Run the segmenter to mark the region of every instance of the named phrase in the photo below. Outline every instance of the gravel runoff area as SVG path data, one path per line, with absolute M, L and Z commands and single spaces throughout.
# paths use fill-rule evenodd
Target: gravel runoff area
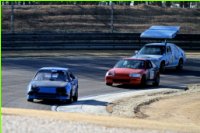
M 107 106 L 107 111 L 112 114 L 109 116 L 102 116 L 86 114 L 57 112 L 16 109 L 3 108 L 2 111 L 3 133 L 19 133 L 29 133 L 36 132 L 43 133 L 47 132 L 51 133 L 56 132 L 68 132 L 85 133 L 83 132 L 91 133 L 106 132 L 111 133 L 122 132 L 127 133 L 131 132 L 140 133 L 157 133 L 161 132 L 166 133 L 198 133 L 200 129 L 199 113 L 198 108 L 200 104 L 200 100 L 199 96 L 200 92 L 200 85 L 193 85 L 189 86 L 187 91 L 179 91 L 171 93 L 151 93 L 144 95 L 140 95 L 132 97 L 124 98 L 123 99 L 114 101 Z M 149 117 L 148 114 L 153 114 L 152 116 L 157 113 L 159 114 L 163 113 L 159 110 L 152 113 L 151 111 L 147 113 L 145 107 L 161 102 L 164 100 L 170 100 L 173 99 L 177 101 L 176 107 L 181 105 L 177 105 L 178 104 L 182 104 L 180 110 L 183 114 L 179 114 L 179 118 L 186 117 L 181 119 L 186 122 L 178 122 L 176 119 L 165 121 L 160 120 L 160 118 L 153 117 Z M 171 104 L 175 104 L 168 102 L 169 106 L 164 108 L 172 114 L 168 114 L 173 116 L 173 110 L 170 112 Z M 186 107 L 187 111 L 193 111 L 190 113 L 184 111 L 184 104 L 179 102 L 182 101 L 186 103 Z M 156 106 L 153 107 L 152 111 L 155 111 Z M 175 112 L 179 112 L 178 107 Z M 191 106 L 187 106 L 189 105 L 188 100 L 191 104 Z M 196 119 L 189 117 L 197 117 Z M 170 117 L 166 115 L 165 118 Z M 163 106 L 167 106 L 164 103 Z M 187 119 L 191 120 L 187 122 Z M 195 102 L 195 104 L 191 103 Z
M 193 85 L 188 85 L 186 91 L 165 91 L 150 93 L 145 93 L 145 95 L 138 95 L 124 98 L 124 99 L 117 100 L 112 102 L 113 103 L 109 103 L 106 109 L 107 111 L 111 113 L 112 116 L 117 116 L 131 118 L 137 118 L 148 119 L 152 117 L 154 115 L 155 117 L 158 113 L 162 114 L 163 112 L 168 114 L 169 115 L 164 116 L 160 116 L 163 118 L 159 118 L 159 120 L 171 117 L 173 118 L 173 112 L 174 112 L 173 108 L 171 107 L 175 106 L 179 109 L 176 110 L 180 111 L 181 110 L 181 106 L 184 105 L 183 109 L 184 108 L 186 108 L 186 104 L 193 106 L 192 108 L 188 106 L 187 105 L 188 111 L 192 112 L 194 116 L 198 115 L 197 119 L 199 118 L 197 122 L 195 118 L 195 122 L 199 123 L 200 125 L 200 111 L 197 109 L 200 109 L 200 106 L 196 105 L 200 105 L 200 96 L 199 98 L 200 92 L 200 84 L 195 84 Z M 166 104 L 165 110 L 161 110 L 162 106 L 161 104 L 160 108 L 156 107 L 158 104 L 163 103 L 163 101 L 167 102 L 170 101 L 175 103 Z M 188 117 L 186 119 L 182 119 L 183 121 L 180 122 L 184 123 L 184 120 L 188 119 L 192 120 L 189 117 L 191 116 L 182 116 L 184 117 Z M 184 111 L 183 114 L 178 114 L 181 115 L 186 115 Z M 151 110 L 156 112 L 151 112 L 147 110 Z M 150 106 L 153 104 L 155 106 Z M 195 110 L 197 111 L 195 113 L 194 109 Z M 195 103 L 196 106 L 193 105 Z M 145 114 L 148 113 L 149 115 Z M 172 113 L 172 114 L 170 114 L 168 113 Z M 191 111 L 193 110 L 194 112 Z M 159 117 L 158 115 L 157 118 Z

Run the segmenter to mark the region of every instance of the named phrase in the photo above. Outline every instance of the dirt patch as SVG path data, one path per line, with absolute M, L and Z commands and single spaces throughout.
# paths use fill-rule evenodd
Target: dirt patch
M 155 102 L 147 106 L 144 106 L 140 108 L 140 111 L 147 115 L 147 116 L 149 116 L 144 119 L 153 120 L 158 120 L 162 122 L 174 122 L 186 124 L 195 124 L 200 125 L 200 96 L 199 98 L 200 93 L 199 91 L 197 92 L 194 91 L 190 93 L 186 93 L 182 95 L 175 96 L 169 97 L 171 98 L 161 100 L 157 102 Z
M 133 97 L 129 97 L 115 101 L 114 100 L 111 104 L 110 102 L 106 108 L 106 110 L 113 116 L 117 116 L 131 118 L 143 118 L 148 117 L 145 114 L 140 111 L 140 107 L 151 104 L 152 103 L 159 100 L 159 99 L 167 97 L 171 94 L 172 95 L 174 95 L 174 93 L 178 93 L 180 91 L 178 90 L 163 90 L 163 91 L 158 93 L 152 92 L 147 93 L 144 95 L 138 95 Z
M 177 123 L 163 123 L 151 120 L 133 119 L 105 116 L 96 116 L 83 114 L 73 113 L 65 113 L 57 112 L 43 111 L 23 109 L 18 109 L 2 108 L 2 114 L 3 132 L 7 133 L 8 132 L 25 133 L 30 132 L 28 133 L 38 132 L 43 133 L 50 132 L 48 133 L 63 132 L 67 132 L 88 133 L 100 133 L 104 132 L 109 133 L 133 133 L 131 132 L 138 133 L 160 133 L 158 132 L 167 133 L 198 133 L 199 129 L 199 126 L 193 125 L 184 125 Z
M 189 85 L 187 91 L 177 91 L 157 93 L 157 94 L 152 93 L 135 97 L 131 97 L 121 100 L 116 101 L 107 106 L 107 110 L 111 115 L 115 116 L 144 119 L 148 120 L 152 120 L 160 122 L 171 123 L 179 123 L 187 125 L 188 124 L 199 126 L 200 126 L 200 96 L 199 98 L 200 92 L 200 84 L 195 84 L 197 85 Z

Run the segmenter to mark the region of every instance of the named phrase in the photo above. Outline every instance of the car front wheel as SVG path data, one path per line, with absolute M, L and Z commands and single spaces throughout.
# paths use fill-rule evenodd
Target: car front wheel
M 165 62 L 163 60 L 160 65 L 160 72 L 163 73 L 164 73 L 165 69 Z
M 160 74 L 157 74 L 157 75 L 154 80 L 153 85 L 154 86 L 159 86 L 160 78 Z
M 106 85 L 111 86 L 112 86 L 112 83 L 106 83 Z
M 35 100 L 33 99 L 28 96 L 27 101 L 29 102 L 33 102 Z
M 75 103 L 78 99 L 78 89 L 73 97 L 73 101 L 75 101 Z
M 182 70 L 183 68 L 183 61 L 184 60 L 180 59 L 178 64 L 176 68 L 178 71 Z
M 71 89 L 69 99 L 69 103 L 72 103 L 73 101 L 72 91 Z
M 141 84 L 139 84 L 143 87 L 145 87 L 147 83 L 146 82 L 146 77 L 147 76 L 143 75 L 141 80 Z

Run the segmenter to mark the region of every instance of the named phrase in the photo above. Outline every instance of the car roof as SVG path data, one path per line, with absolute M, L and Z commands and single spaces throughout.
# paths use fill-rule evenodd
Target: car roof
M 167 44 L 165 42 L 161 42 L 163 43 L 153 43 L 145 44 L 145 46 L 164 46 Z M 169 43 L 168 42 L 167 45 L 173 45 L 175 44 Z
M 69 69 L 68 68 L 58 67 L 43 67 L 38 70 L 55 70 L 68 71 Z
M 145 61 L 149 59 L 141 58 L 129 57 L 128 58 L 124 58 L 122 59 L 133 60 L 140 60 Z

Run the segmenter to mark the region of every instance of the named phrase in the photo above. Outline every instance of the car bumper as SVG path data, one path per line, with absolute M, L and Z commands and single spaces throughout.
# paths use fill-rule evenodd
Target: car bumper
M 66 95 L 55 94 L 47 93 L 30 93 L 32 94 L 28 94 L 28 99 L 50 99 L 61 100 L 65 100 L 69 99 L 69 97 L 66 93 Z
M 137 85 L 141 84 L 141 78 L 122 78 L 110 77 L 106 77 L 105 79 L 106 83 L 110 83 L 114 84 L 112 83 L 119 84 L 126 84 L 133 85 Z

